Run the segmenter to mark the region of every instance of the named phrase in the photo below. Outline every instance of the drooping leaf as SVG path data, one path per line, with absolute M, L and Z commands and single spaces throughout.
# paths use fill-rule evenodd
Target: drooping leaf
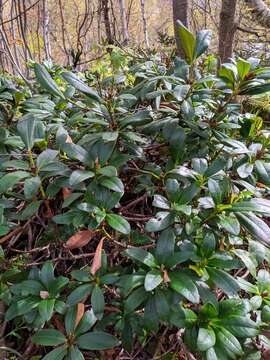
M 65 99 L 65 98 L 61 90 L 60 90 L 55 82 L 44 66 L 39 64 L 35 64 L 34 67 L 34 69 L 37 81 L 39 82 L 43 89 L 47 90 L 49 93 L 60 98 Z
M 102 264 L 102 250 L 103 246 L 104 238 L 102 238 L 99 243 L 96 249 L 93 261 L 91 268 L 91 274 L 94 275 L 95 275 L 97 271 L 101 268 Z
M 100 101 L 100 97 L 99 96 L 95 90 L 91 88 L 87 85 L 80 79 L 74 74 L 71 72 L 70 72 L 65 71 L 61 73 L 61 77 L 65 80 L 76 89 L 87 95 L 91 98 L 97 101 Z

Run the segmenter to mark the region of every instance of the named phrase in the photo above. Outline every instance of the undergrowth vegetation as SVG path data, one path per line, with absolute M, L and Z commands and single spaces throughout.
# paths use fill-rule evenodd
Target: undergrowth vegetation
M 269 160 L 270 136 L 266 121 L 252 107 L 247 110 L 243 104 L 252 96 L 262 96 L 270 90 L 270 68 L 260 67 L 258 59 L 240 59 L 222 65 L 216 75 L 212 65 L 213 57 L 200 57 L 206 51 L 211 37 L 209 31 L 202 31 L 194 36 L 180 24 L 180 33 L 187 60 L 114 48 L 88 72 L 77 74 L 51 64 L 31 64 L 36 80 L 27 85 L 21 81 L 2 76 L 0 92 L 0 183 L 1 305 L 5 314 L 1 325 L 2 341 L 0 347 L 8 358 L 59 360 L 101 359 L 196 359 L 219 360 L 239 359 L 256 360 L 269 355 L 270 287 L 269 260 L 270 229 L 267 220 L 270 209 L 270 164 Z

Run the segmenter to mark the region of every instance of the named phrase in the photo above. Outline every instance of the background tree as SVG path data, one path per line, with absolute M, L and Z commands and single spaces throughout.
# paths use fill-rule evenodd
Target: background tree
M 252 9 L 252 12 L 254 16 L 254 19 L 261 25 L 266 27 L 270 27 L 270 9 L 263 0 L 245 0 L 246 4 Z
M 207 27 L 215 34 L 220 34 L 220 42 L 215 35 L 210 50 L 215 54 L 219 53 L 222 61 L 229 58 L 232 54 L 231 50 L 233 45 L 235 55 L 244 57 L 255 56 L 259 57 L 266 63 L 270 61 L 268 46 L 270 39 L 268 28 L 269 0 L 232 0 L 228 1 L 216 0 L 71 0 L 11 0 L 2 2 L 2 7 L 0 24 L 0 36 L 1 68 L 13 74 L 20 72 L 28 76 L 29 69 L 26 64 L 31 60 L 40 62 L 45 59 L 51 58 L 53 62 L 66 66 L 71 65 L 79 70 L 87 69 L 93 60 L 102 56 L 104 44 L 120 44 L 124 46 L 128 42 L 131 47 L 135 46 L 162 48 L 164 44 L 164 39 L 170 39 L 169 44 L 172 44 L 175 31 L 178 55 L 183 56 L 177 30 L 174 25 L 179 18 L 193 33 Z
M 127 44 L 129 40 L 128 26 L 127 21 L 126 13 L 125 0 L 119 0 L 120 11 L 121 21 L 122 19 L 122 24 L 123 40 L 124 44 Z
M 219 56 L 221 63 L 228 61 L 232 57 L 234 37 L 237 26 L 235 23 L 235 19 L 236 7 L 237 0 L 222 0 L 222 6 L 220 14 L 219 33 Z
M 181 45 L 181 41 L 179 36 L 179 32 L 177 22 L 177 20 L 180 20 L 188 29 L 189 25 L 189 0 L 173 0 L 173 14 L 174 28 L 176 43 L 177 49 L 177 53 L 180 57 L 184 58 L 184 53 Z
M 144 41 L 147 48 L 149 47 L 149 42 L 148 29 L 147 22 L 145 14 L 145 2 L 144 0 L 140 0 L 141 8 L 142 19 L 143 25 Z

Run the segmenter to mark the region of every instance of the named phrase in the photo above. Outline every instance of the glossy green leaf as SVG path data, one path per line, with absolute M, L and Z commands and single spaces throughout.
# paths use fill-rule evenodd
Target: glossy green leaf
M 174 229 L 169 228 L 169 229 L 163 231 L 160 235 L 159 239 L 157 240 L 156 251 L 156 257 L 160 264 L 165 264 L 170 260 L 171 256 L 173 256 L 174 252 L 175 242 L 175 234 L 173 230 Z
M 68 72 L 66 71 L 61 73 L 61 77 L 65 80 L 76 89 L 87 95 L 97 101 L 100 101 L 100 97 L 99 96 L 95 90 L 91 88 L 87 85 L 80 79 L 74 74 L 72 72 Z
M 53 313 L 55 301 L 55 299 L 47 299 L 40 301 L 38 306 L 38 310 L 40 315 L 44 322 L 45 321 L 49 321 L 51 318 Z
M 146 274 L 144 285 L 146 291 L 151 291 L 153 290 L 161 284 L 163 280 L 163 277 L 161 272 L 157 270 L 152 270 Z
M 145 287 L 139 287 L 130 294 L 126 300 L 125 299 L 124 305 L 126 312 L 132 312 L 135 310 L 147 299 L 148 295 L 144 288 Z
M 69 305 L 73 305 L 78 303 L 88 296 L 89 296 L 92 290 L 92 285 L 88 284 L 84 284 L 79 286 L 71 292 L 69 296 L 67 297 L 67 301 Z
M 103 316 L 104 313 L 105 303 L 103 292 L 100 287 L 96 285 L 93 290 L 91 296 L 91 302 L 92 308 L 94 312 L 95 317 L 99 320 L 101 320 Z
M 236 295 L 239 289 L 237 282 L 231 275 L 224 271 L 219 269 L 209 268 L 207 270 L 209 274 L 211 280 L 215 283 L 216 287 L 220 288 L 228 295 Z
M 30 176 L 30 173 L 23 171 L 18 170 L 20 171 L 15 171 L 7 174 L 1 177 L 0 178 L 0 193 L 4 193 L 11 189 L 20 181 Z
M 27 178 L 24 183 L 24 194 L 26 199 L 30 199 L 36 195 L 38 191 L 41 184 L 41 180 L 39 176 L 37 176 L 35 177 Z
M 203 352 L 206 351 L 214 346 L 216 341 L 216 336 L 214 331 L 210 328 L 200 328 L 198 333 L 197 344 L 198 350 Z
M 266 223 L 254 214 L 250 213 L 242 214 L 244 213 L 236 213 L 236 215 L 242 226 L 253 236 L 254 240 L 258 240 L 261 241 L 267 245 L 269 245 L 270 243 L 270 229 Z
M 69 184 L 70 182 L 70 186 L 75 186 L 88 179 L 94 177 L 95 174 L 91 171 L 76 170 L 70 175 Z
M 62 344 L 66 342 L 67 341 L 65 337 L 60 331 L 53 329 L 43 329 L 45 330 L 40 330 L 36 333 L 34 335 L 32 338 L 32 342 L 35 344 L 46 346 L 54 346 Z
M 171 288 L 193 303 L 195 304 L 199 303 L 200 299 L 199 293 L 197 288 L 194 282 L 190 277 L 189 275 L 184 273 L 181 271 L 175 271 L 169 273 L 170 285 Z
M 182 22 L 178 20 L 177 23 L 179 36 L 181 41 L 181 45 L 184 51 L 187 63 L 191 64 L 194 58 L 194 55 L 196 47 L 196 40 L 193 34 L 186 28 Z
M 140 248 L 129 248 L 123 252 L 124 255 L 129 257 L 146 265 L 149 267 L 153 267 L 152 268 L 157 266 L 157 263 L 153 255 L 145 250 Z
M 127 234 L 126 235 L 130 233 L 130 226 L 127 220 L 125 220 L 122 216 L 115 214 L 107 214 L 106 216 L 106 220 L 111 227 L 115 230 L 118 231 L 123 234 Z
M 42 88 L 46 90 L 51 94 L 55 96 L 60 98 L 65 99 L 65 98 L 61 90 L 60 90 L 55 82 L 44 66 L 39 64 L 34 64 L 34 69 L 37 81 L 38 81 Z
M 112 348 L 118 345 L 119 344 L 118 339 L 113 336 L 107 333 L 100 331 L 94 331 L 96 332 L 87 333 L 79 337 L 77 341 L 79 348 L 87 350 L 103 350 Z
M 212 32 L 208 30 L 200 30 L 196 35 L 196 44 L 194 52 L 194 58 L 197 58 L 205 52 L 208 48 L 210 44 L 212 35 Z
M 67 354 L 67 348 L 65 347 L 61 347 L 57 348 L 48 353 L 42 360 L 60 360 L 64 359 L 64 358 Z
M 100 181 L 101 185 L 113 191 L 123 193 L 124 191 L 124 186 L 121 180 L 117 177 L 111 177 L 109 178 L 103 179 L 101 182 Z
M 40 278 L 41 282 L 45 285 L 48 290 L 49 290 L 50 286 L 52 283 L 54 279 L 54 271 L 53 264 L 51 261 L 47 261 L 42 267 L 40 274 Z
M 35 119 L 34 116 L 28 115 L 19 120 L 17 124 L 17 131 L 25 145 L 27 149 L 27 150 L 31 150 L 33 148 L 35 140 L 35 136 L 38 120 Z
M 236 360 L 242 355 L 243 355 L 243 351 L 241 345 L 235 336 L 234 336 L 224 328 L 217 332 L 217 339 L 219 340 L 223 347 L 225 351 L 231 359 L 235 359 Z

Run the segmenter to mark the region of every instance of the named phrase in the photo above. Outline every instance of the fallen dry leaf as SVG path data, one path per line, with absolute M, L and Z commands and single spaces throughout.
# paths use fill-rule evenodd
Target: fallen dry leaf
M 75 322 L 75 328 L 76 328 L 83 316 L 85 311 L 85 305 L 82 303 L 78 303 L 77 306 L 77 312 Z
M 77 233 L 70 237 L 66 243 L 66 247 L 71 250 L 72 249 L 79 248 L 84 246 L 88 244 L 89 242 L 93 237 L 95 233 L 94 231 L 90 230 L 84 230 L 77 232 Z
M 95 274 L 101 267 L 101 259 L 103 244 L 104 238 L 102 238 L 99 243 L 96 249 L 93 261 L 91 268 L 91 271 L 90 271 L 92 275 L 96 275 Z

